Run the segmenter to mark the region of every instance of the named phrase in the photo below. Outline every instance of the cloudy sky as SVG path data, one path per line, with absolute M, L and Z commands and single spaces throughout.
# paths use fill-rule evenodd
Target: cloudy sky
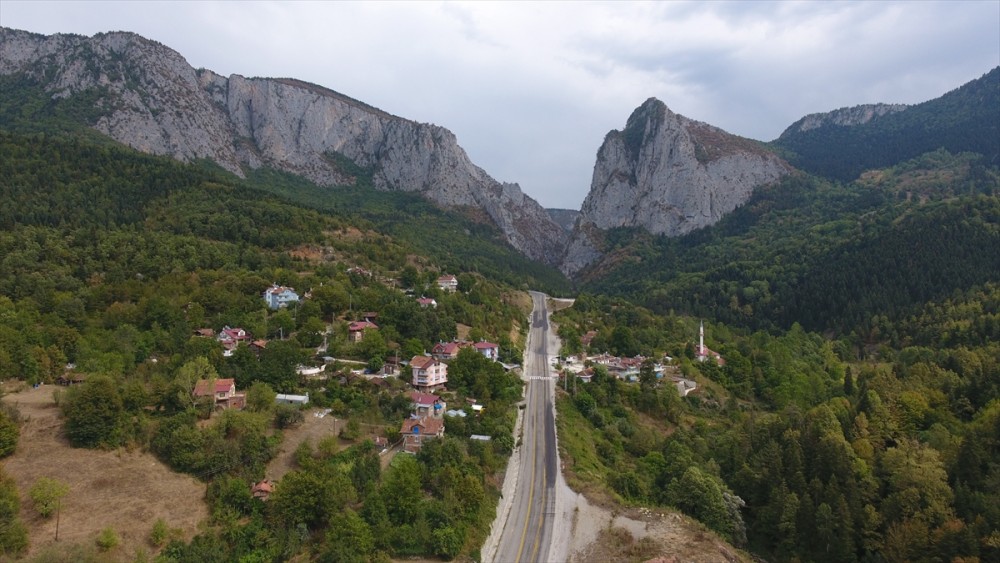
M 193 65 L 225 74 L 299 78 L 333 89 L 402 117 L 449 127 L 473 160 L 498 180 L 520 183 L 524 191 L 547 207 L 578 208 L 588 191 L 596 153 L 607 131 L 622 127 L 631 111 L 649 97 L 658 97 L 674 111 L 745 137 L 770 141 L 805 114 L 873 102 L 916 103 L 934 98 L 1000 65 L 1000 0 L 961 2 L 585 2 L 221 2 L 203 1 L 71 2 L 1 0 L 0 25 L 41 33 L 93 33 L 118 30 L 132 31 L 176 49 Z

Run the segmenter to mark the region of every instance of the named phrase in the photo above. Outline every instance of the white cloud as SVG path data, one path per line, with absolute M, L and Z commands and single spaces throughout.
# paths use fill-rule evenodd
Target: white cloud
M 659 98 L 675 111 L 745 136 L 769 141 L 804 114 L 877 101 L 915 103 L 936 97 L 1000 64 L 1000 2 L 454 2 L 30 2 L 3 0 L 0 24 L 42 33 L 129 30 L 166 44 L 184 55 L 193 66 L 250 76 L 287 76 L 315 82 L 409 119 L 438 123 L 454 131 L 472 159 L 498 179 L 521 182 L 524 191 L 549 207 L 578 207 L 588 189 L 596 150 L 609 129 L 622 127 L 631 111 L 651 95 Z

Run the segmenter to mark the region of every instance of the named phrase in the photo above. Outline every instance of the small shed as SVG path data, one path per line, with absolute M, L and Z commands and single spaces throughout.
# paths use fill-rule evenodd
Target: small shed
M 308 394 L 303 395 L 287 394 L 277 394 L 275 398 L 276 404 L 285 404 L 297 406 L 303 406 L 309 403 L 309 398 Z

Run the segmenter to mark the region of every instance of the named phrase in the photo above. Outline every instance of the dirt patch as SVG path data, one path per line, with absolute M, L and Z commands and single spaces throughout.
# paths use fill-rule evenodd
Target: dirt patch
M 680 561 L 696 563 L 735 563 L 752 561 L 749 557 L 735 549 L 698 523 L 678 513 L 645 509 L 628 509 L 622 512 L 591 504 L 581 495 L 577 495 L 571 527 L 571 540 L 566 560 L 572 563 L 583 563 L 613 561 L 645 561 L 657 557 L 675 558 Z
M 306 411 L 303 423 L 293 428 L 283 430 L 281 443 L 277 455 L 268 465 L 266 471 L 266 478 L 279 481 L 286 473 L 298 467 L 293 456 L 295 452 L 302 442 L 308 441 L 315 448 L 322 439 L 331 436 L 337 436 L 346 423 L 344 419 L 335 417 L 329 414 L 322 417 L 314 416 L 318 411 Z M 351 443 L 338 439 L 338 451 L 348 446 Z
M 62 433 L 62 418 L 53 398 L 54 386 L 43 386 L 4 396 L 3 402 L 17 406 L 24 420 L 16 453 L 4 461 L 4 469 L 17 483 L 22 499 L 21 516 L 29 530 L 30 556 L 49 550 L 55 544 L 56 518 L 43 519 L 31 508 L 27 493 L 38 477 L 49 477 L 68 484 L 69 492 L 62 500 L 59 517 L 59 545 L 78 544 L 92 546 L 100 531 L 109 527 L 115 530 L 122 541 L 114 553 L 128 561 L 140 549 L 151 554 L 148 537 L 155 521 L 162 517 L 170 528 L 180 529 L 188 540 L 196 533 L 198 524 L 207 519 L 208 511 L 204 501 L 206 485 L 193 477 L 176 473 L 148 453 L 124 450 L 102 451 L 72 448 Z
M 295 452 L 302 443 L 308 441 L 315 449 L 322 439 L 332 436 L 337 437 L 348 421 L 330 414 L 320 417 L 315 415 L 321 410 L 309 410 L 304 412 L 304 420 L 300 425 L 283 431 L 281 444 L 276 456 L 268 465 L 266 469 L 266 478 L 277 481 L 281 479 L 288 472 L 298 468 L 295 458 Z M 361 424 L 362 433 L 359 442 L 350 441 L 337 438 L 337 448 L 338 452 L 368 438 L 372 439 L 381 434 L 384 427 L 379 425 Z M 398 452 L 399 448 L 395 448 L 381 455 L 384 470 L 393 456 Z
M 472 326 L 466 325 L 460 323 L 456 323 L 457 337 L 458 340 L 466 340 L 470 331 L 471 331 Z
M 287 251 L 291 256 L 308 261 L 318 262 L 323 260 L 325 256 L 325 250 L 315 245 L 302 245 Z
M 533 302 L 529 293 L 520 290 L 519 292 L 507 293 L 503 295 L 503 299 L 508 303 L 512 304 L 520 310 L 524 314 L 525 318 L 531 314 L 533 307 Z
M 549 298 L 548 306 L 551 312 L 557 312 L 564 309 L 571 307 L 575 303 L 575 299 Z

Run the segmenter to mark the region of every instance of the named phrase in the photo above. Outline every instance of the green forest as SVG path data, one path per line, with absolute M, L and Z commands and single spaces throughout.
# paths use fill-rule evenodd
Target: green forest
M 897 323 L 883 321 L 880 345 L 863 353 L 795 325 L 786 332 L 753 331 L 714 323 L 708 327 L 707 345 L 725 358 L 725 366 L 693 360 L 697 323 L 686 317 L 657 315 L 618 299 L 582 296 L 574 307 L 556 314 L 566 355 L 583 351 L 580 334 L 597 331 L 589 351 L 674 358 L 669 371 L 697 381 L 701 391 L 681 399 L 668 380 L 658 381 L 648 360 L 635 384 L 625 383 L 597 364 L 590 383 L 565 381 L 559 405 L 560 444 L 572 486 L 603 490 L 626 505 L 676 508 L 692 516 L 739 547 L 773 561 L 993 561 L 1000 557 L 1000 326 L 1000 285 L 990 283 L 927 306 Z M 907 343 L 900 347 L 891 346 L 892 339 Z
M 67 439 L 78 448 L 148 450 L 173 469 L 207 482 L 211 522 L 191 541 L 172 540 L 163 522 L 155 546 L 160 561 L 270 561 L 305 555 L 326 561 L 382 560 L 405 556 L 436 556 L 448 559 L 478 552 L 492 521 L 498 494 L 497 479 L 513 446 L 513 418 L 522 382 L 476 352 L 463 354 L 451 364 L 448 399 L 462 406 L 470 396 L 486 407 L 483 416 L 449 422 L 447 436 L 383 469 L 372 436 L 398 441 L 400 424 L 411 412 L 405 384 L 393 377 L 382 387 L 352 376 L 347 363 L 328 366 L 333 384 L 300 376 L 295 367 L 318 362 L 316 348 L 328 340 L 324 353 L 378 370 L 391 359 L 422 354 L 436 343 L 457 338 L 456 326 L 469 326 L 468 338 L 497 341 L 504 361 L 520 360 L 526 312 L 514 297 L 518 290 L 472 269 L 457 270 L 461 292 L 445 293 L 435 283 L 441 267 L 416 249 L 421 232 L 406 240 L 378 232 L 368 218 L 309 208 L 206 167 L 181 163 L 75 137 L 0 132 L 0 227 L 0 379 L 50 385 L 68 373 L 80 374 L 84 382 L 57 393 Z M 274 404 L 275 393 L 309 393 L 310 404 L 350 422 L 339 433 L 317 443 L 305 442 L 295 454 L 296 468 L 282 478 L 268 504 L 250 496 L 250 485 L 260 479 L 281 444 L 283 431 L 302 423 L 302 410 Z M 13 556 L 27 549 L 26 527 L 19 517 L 20 501 L 7 476 L 0 479 L 0 552 Z M 231 377 L 247 395 L 247 409 L 212 415 L 212 404 L 191 396 L 196 381 Z M 242 327 L 268 344 L 258 351 L 242 345 L 229 357 L 215 340 L 196 336 L 198 328 Z M 312 296 L 292 309 L 268 310 L 261 295 L 273 282 L 295 287 Z M 0 456 L 16 452 L 20 417 L 15 407 L 0 410 Z M 365 311 L 378 311 L 378 329 L 357 343 L 347 339 L 347 325 Z M 514 252 L 482 239 L 478 252 Z M 437 308 L 421 308 L 415 296 L 434 297 Z M 489 443 L 468 440 L 471 433 L 497 436 Z M 451 241 L 481 240 L 473 234 L 451 234 Z M 522 283 L 545 285 L 527 276 Z

